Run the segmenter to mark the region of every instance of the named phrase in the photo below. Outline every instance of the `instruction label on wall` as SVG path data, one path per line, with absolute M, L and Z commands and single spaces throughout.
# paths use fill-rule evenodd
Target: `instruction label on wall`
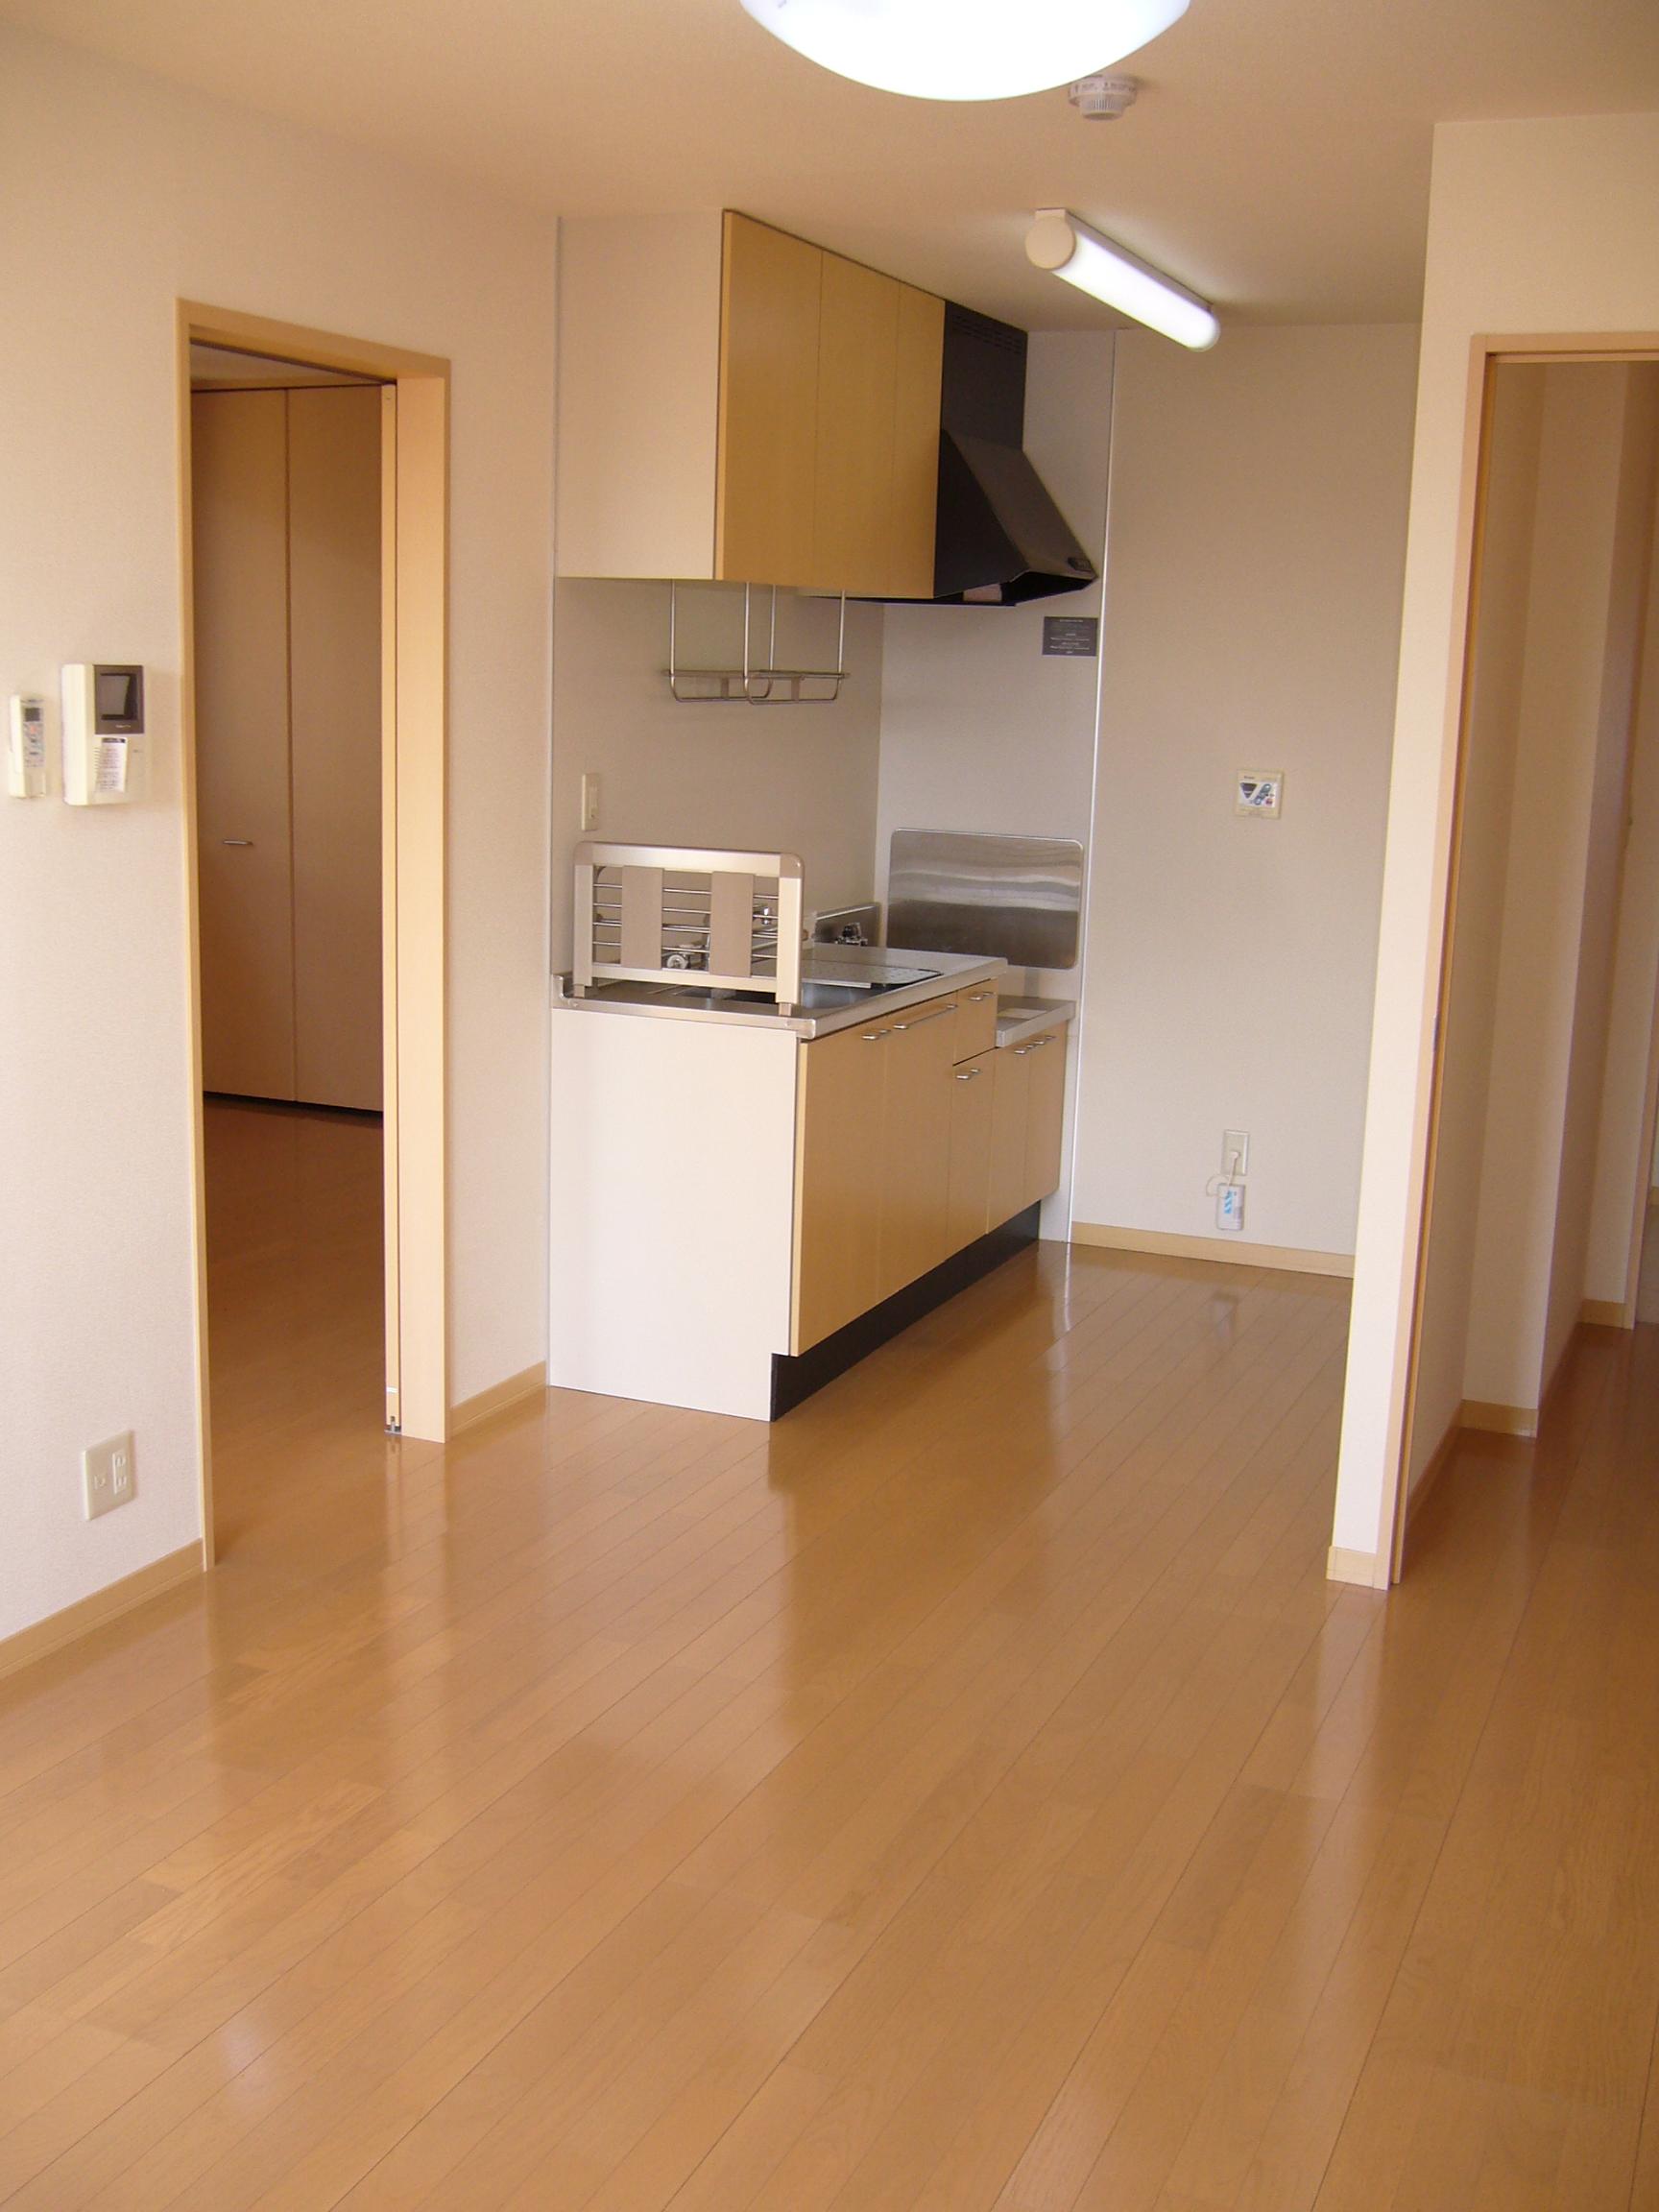
M 1099 622 L 1097 617 L 1074 615 L 1049 615 L 1044 617 L 1042 652 L 1046 656 L 1084 658 L 1097 658 Z
M 1281 813 L 1284 778 L 1280 772 L 1241 774 L 1238 780 L 1236 801 L 1236 813 L 1276 819 Z

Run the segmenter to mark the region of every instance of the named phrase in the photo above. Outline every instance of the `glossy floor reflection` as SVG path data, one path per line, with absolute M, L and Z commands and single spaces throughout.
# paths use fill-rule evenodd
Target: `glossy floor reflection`
M 1346 1303 L 1339 1284 L 1049 1247 L 1015 1262 L 774 1428 L 560 1394 L 441 1449 L 387 1446 L 376 1428 L 373 1169 L 349 1123 L 297 1139 L 229 1133 L 215 1333 L 227 1553 L 218 1573 L 0 1688 L 0 2198 L 25 2208 L 421 2207 L 942 2212 L 1653 2207 L 1659 2143 L 1642 2133 L 1659 1993 L 1659 1330 L 1589 1338 L 1537 1446 L 1473 1438 L 1418 1516 L 1407 1580 L 1390 1599 L 1324 1581 Z M 336 1239 L 325 1265 L 253 1200 L 276 1190 Z

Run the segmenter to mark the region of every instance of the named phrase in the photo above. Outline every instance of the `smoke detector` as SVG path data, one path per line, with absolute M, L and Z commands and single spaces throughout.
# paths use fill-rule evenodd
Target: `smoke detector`
M 1074 82 L 1069 87 L 1069 100 L 1084 117 L 1091 120 L 1113 120 L 1122 115 L 1134 103 L 1140 89 L 1139 80 L 1130 76 L 1093 75 Z

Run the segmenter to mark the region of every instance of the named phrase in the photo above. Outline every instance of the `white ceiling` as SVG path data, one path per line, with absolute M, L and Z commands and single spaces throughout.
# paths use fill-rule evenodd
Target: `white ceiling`
M 481 181 L 517 199 L 565 213 L 738 206 L 935 290 L 1033 327 L 1085 326 L 1111 319 L 1022 261 L 1022 235 L 1035 205 L 1065 204 L 1214 300 L 1227 319 L 1257 321 L 1414 320 L 1419 308 L 1431 122 L 1441 119 L 1659 109 L 1659 3 L 1642 0 L 1192 0 L 1189 15 L 1124 66 L 1144 81 L 1141 104 L 1119 123 L 1085 123 L 1058 91 L 1010 103 L 945 107 L 874 92 L 820 71 L 772 39 L 732 0 L 3 0 L 0 15 L 225 96 Z

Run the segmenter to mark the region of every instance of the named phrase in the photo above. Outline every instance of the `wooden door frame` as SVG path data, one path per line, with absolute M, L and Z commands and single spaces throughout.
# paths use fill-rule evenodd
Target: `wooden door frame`
M 198 342 L 373 378 L 387 386 L 382 415 L 382 893 L 387 1426 L 406 1435 L 442 1442 L 448 1431 L 445 796 L 446 792 L 449 363 L 441 358 L 181 299 L 177 303 L 178 429 L 180 515 L 183 821 L 188 905 L 198 1418 L 204 1564 L 214 1557 L 199 937 L 192 523 L 190 346 Z
M 1463 832 L 1475 635 L 1479 614 L 1494 377 L 1502 366 L 1659 361 L 1659 333 L 1554 333 L 1479 337 L 1472 342 L 1464 433 L 1465 476 L 1456 578 L 1461 604 L 1461 640 L 1450 683 L 1458 702 L 1450 822 L 1440 893 L 1440 938 L 1435 987 L 1433 1039 L 1426 1110 L 1416 1139 L 1422 1164 L 1399 1452 L 1391 1468 L 1381 1521 L 1390 1530 L 1387 1582 L 1396 1583 L 1402 1575 L 1409 1501 L 1409 1470 L 1415 1441 L 1425 1293 L 1431 1243 Z M 1648 1159 L 1651 1154 L 1652 1097 L 1659 1087 L 1659 1031 L 1656 1025 L 1649 1077 Z

